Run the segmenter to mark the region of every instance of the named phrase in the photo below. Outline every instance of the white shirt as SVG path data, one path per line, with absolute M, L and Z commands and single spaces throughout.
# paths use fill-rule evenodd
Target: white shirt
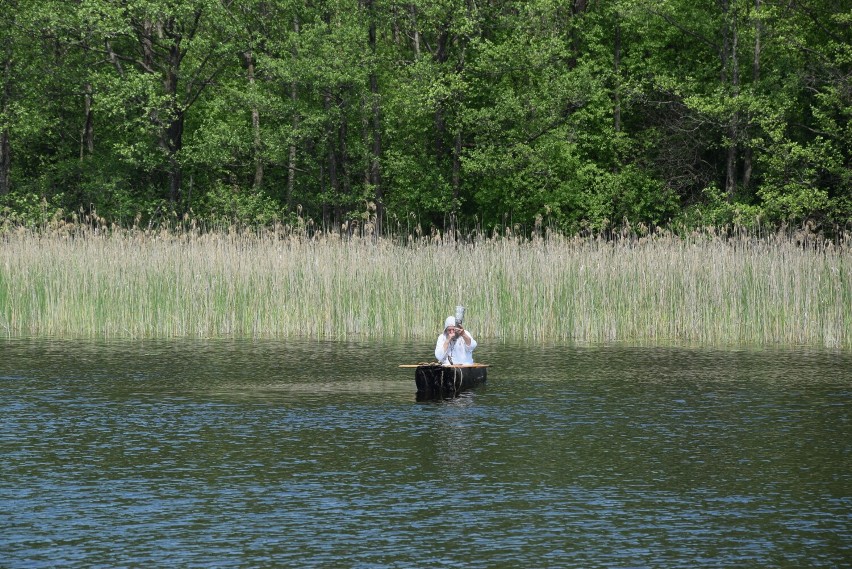
M 476 348 L 477 343 L 469 333 L 465 332 L 470 339 L 470 345 L 468 346 L 463 337 L 457 338 L 450 346 L 448 350 L 449 354 L 444 351 L 444 344 L 448 337 L 442 333 L 438 338 L 435 350 L 435 356 L 438 361 L 443 364 L 450 364 L 447 358 L 448 354 L 453 364 L 473 364 L 472 352 Z

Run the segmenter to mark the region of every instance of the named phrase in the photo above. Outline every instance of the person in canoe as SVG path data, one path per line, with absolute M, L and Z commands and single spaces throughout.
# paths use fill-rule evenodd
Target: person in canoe
M 464 329 L 461 325 L 457 325 L 456 317 L 450 315 L 445 321 L 445 328 L 442 334 L 438 337 L 435 350 L 436 359 L 442 364 L 446 365 L 461 364 L 473 364 L 472 352 L 476 348 L 477 344 L 469 332 Z

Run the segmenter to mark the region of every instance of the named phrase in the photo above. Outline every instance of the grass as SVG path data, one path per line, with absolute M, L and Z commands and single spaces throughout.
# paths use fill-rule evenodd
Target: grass
M 361 337 L 433 338 L 457 303 L 467 306 L 467 325 L 477 338 L 544 341 L 605 342 L 684 342 L 708 345 L 809 345 L 852 348 L 852 243 L 847 235 L 834 243 L 810 239 L 801 244 L 793 235 L 725 236 L 707 231 L 680 238 L 665 232 L 617 239 L 569 238 L 553 234 L 529 240 L 505 234 L 491 237 L 476 234 L 463 242 L 432 236 L 376 240 L 325 233 L 310 238 L 278 228 L 262 232 L 177 230 L 172 232 L 61 225 L 37 230 L 7 227 L 0 235 L 0 334 L 14 336 L 160 338 L 167 337 Z

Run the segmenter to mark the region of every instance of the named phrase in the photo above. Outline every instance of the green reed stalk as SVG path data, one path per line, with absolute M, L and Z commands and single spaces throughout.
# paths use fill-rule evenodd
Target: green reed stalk
M 425 339 L 434 336 L 457 303 L 467 306 L 467 326 L 480 338 L 520 340 L 595 342 L 689 342 L 705 344 L 804 344 L 852 348 L 852 252 L 847 241 L 799 246 L 792 237 L 775 236 L 758 240 L 747 237 L 724 238 L 707 232 L 684 238 L 662 233 L 642 238 L 614 240 L 568 238 L 557 235 L 527 240 L 505 235 L 489 238 L 479 235 L 466 242 L 410 237 L 407 242 L 320 235 L 313 238 L 279 232 L 231 232 L 103 230 L 76 227 L 48 231 L 10 230 L 0 235 L 0 333 L 9 336 L 112 337 L 224 337 L 281 338 L 292 336 L 340 338 L 362 335 Z

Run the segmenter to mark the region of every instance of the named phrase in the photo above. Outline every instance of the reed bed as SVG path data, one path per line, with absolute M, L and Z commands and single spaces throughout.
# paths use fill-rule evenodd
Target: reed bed
M 385 239 L 342 237 L 337 234 L 298 235 L 279 231 L 141 231 L 76 226 L 49 230 L 8 229 L 0 235 L 0 334 L 12 336 L 159 338 L 168 337 L 333 338 L 366 337 L 431 339 L 437 335 L 445 317 L 460 303 L 467 307 L 466 325 L 477 337 L 518 341 L 630 342 L 681 342 L 708 345 L 814 345 L 852 349 L 852 249 L 847 235 L 835 242 L 801 241 L 790 235 L 731 237 L 705 232 L 680 237 L 664 232 L 637 238 L 569 238 L 553 234 L 531 240 L 505 235 L 474 235 L 463 241 L 432 236 Z

